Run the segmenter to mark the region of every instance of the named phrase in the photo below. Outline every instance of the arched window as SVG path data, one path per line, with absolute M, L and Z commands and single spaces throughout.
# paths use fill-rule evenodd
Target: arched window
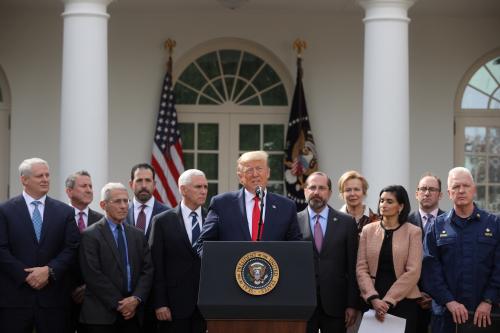
M 236 174 L 236 160 L 241 153 L 253 150 L 265 150 L 270 154 L 269 162 L 271 169 L 269 187 L 273 192 L 284 193 L 283 172 L 283 152 L 289 111 L 289 101 L 293 81 L 288 71 L 276 56 L 260 45 L 246 40 L 231 38 L 223 38 L 210 41 L 196 47 L 174 64 L 174 77 L 178 116 L 186 168 L 198 168 L 206 173 L 209 183 L 209 197 L 216 193 L 238 189 L 238 180 Z
M 477 194 L 476 201 L 481 207 L 494 212 L 500 212 L 500 49 L 496 49 L 479 59 L 467 72 L 463 79 L 457 95 L 457 105 L 455 113 L 455 164 L 464 166 L 471 170 L 477 185 Z

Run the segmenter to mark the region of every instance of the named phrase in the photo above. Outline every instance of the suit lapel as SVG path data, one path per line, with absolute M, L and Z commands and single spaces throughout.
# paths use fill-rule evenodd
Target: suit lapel
M 311 241 L 313 239 L 312 232 L 310 225 L 310 217 L 307 208 L 298 214 L 298 222 L 303 236 L 303 240 L 307 241 Z
M 124 267 L 118 251 L 117 245 L 114 236 L 111 231 L 108 225 L 106 224 L 108 223 L 104 217 L 100 222 L 98 222 L 99 226 L 98 226 L 100 231 L 103 235 L 103 237 L 105 241 L 111 249 L 116 261 L 117 261 L 119 266 L 123 273 L 127 272 L 126 271 L 126 267 Z M 128 241 L 128 236 L 127 238 L 127 243 Z
M 38 244 L 34 228 L 29 209 L 28 208 L 23 196 L 21 195 L 19 196 L 18 196 L 15 202 L 16 208 L 18 211 L 18 215 L 20 218 L 21 223 L 24 223 L 27 231 L 28 229 L 32 236 L 32 241 L 36 244 Z
M 183 241 L 183 242 L 188 249 L 192 251 L 192 246 L 189 240 L 188 234 L 185 225 L 182 212 L 181 205 L 179 204 L 176 209 L 176 213 L 178 217 L 176 225 L 179 230 L 180 234 L 182 235 Z
M 138 253 L 142 253 L 140 250 L 136 248 L 136 242 L 134 236 L 131 231 L 131 226 L 124 224 L 124 229 L 126 237 L 127 246 L 128 252 L 128 261 L 130 266 L 131 276 L 131 285 L 134 286 L 137 278 L 137 273 L 136 268 L 140 267 L 139 258 L 136 254 Z
M 326 226 L 325 235 L 322 247 L 324 248 L 332 241 L 334 236 L 337 231 L 338 233 L 338 221 L 337 212 L 329 206 L 328 213 L 328 217 Z
M 244 187 L 243 187 L 238 194 L 237 199 L 238 203 L 239 211 L 241 215 L 240 222 L 241 220 L 240 227 L 245 237 L 245 240 L 250 241 L 251 237 L 248 225 L 249 225 L 249 221 L 247 220 L 246 207 L 245 191 Z
M 132 201 L 129 206 L 127 218 L 127 224 L 134 226 L 135 226 L 134 215 L 134 206 Z
M 53 207 L 53 201 L 47 196 L 45 201 L 45 205 L 44 209 L 42 226 L 39 244 L 42 244 L 45 239 L 47 234 L 50 233 L 51 224 L 50 219 L 51 221 L 50 216 L 52 215 Z

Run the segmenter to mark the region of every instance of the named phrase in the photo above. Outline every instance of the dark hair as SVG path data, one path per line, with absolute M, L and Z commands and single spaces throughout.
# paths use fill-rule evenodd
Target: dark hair
M 132 181 L 134 180 L 135 172 L 136 170 L 141 169 L 147 169 L 151 171 L 153 176 L 153 179 L 155 179 L 155 171 L 151 165 L 147 163 L 139 163 L 132 167 L 131 172 L 130 180 Z
M 408 216 L 411 210 L 410 200 L 409 199 L 408 194 L 404 187 L 400 185 L 392 185 L 384 187 L 380 192 L 379 195 L 379 204 L 382 193 L 387 192 L 394 194 L 398 203 L 403 204 L 403 208 L 399 214 L 398 219 L 399 223 L 402 224 L 408 221 Z M 378 213 L 380 216 L 380 205 L 378 205 Z
M 68 176 L 68 177 L 65 182 L 65 187 L 68 188 L 73 189 L 75 185 L 76 181 L 76 178 L 80 176 L 86 176 L 91 177 L 89 173 L 85 170 L 80 170 Z
M 439 177 L 435 175 L 430 172 L 425 172 L 421 177 L 418 183 L 420 183 L 421 180 L 426 177 L 431 177 L 435 179 L 438 183 L 439 192 L 443 191 L 442 190 L 442 186 L 441 181 Z M 418 184 L 417 185 L 418 187 Z
M 326 173 L 319 171 L 315 171 L 317 172 L 314 172 L 308 176 L 305 182 L 305 186 L 307 187 L 308 185 L 308 181 L 310 177 L 317 175 L 323 176 L 323 177 L 327 178 L 327 185 L 329 190 L 331 191 L 332 189 L 332 182 L 328 175 Z

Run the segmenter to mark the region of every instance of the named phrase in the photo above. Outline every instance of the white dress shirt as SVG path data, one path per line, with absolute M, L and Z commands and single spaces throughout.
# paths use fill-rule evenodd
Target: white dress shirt
M 184 224 L 188 237 L 191 243 L 192 243 L 192 218 L 190 215 L 192 212 L 192 210 L 184 204 L 184 200 L 182 200 L 181 203 L 181 211 Z M 202 229 L 202 224 L 203 220 L 202 215 L 202 209 L 200 205 L 195 211 L 197 215 L 197 220 L 199 224 L 200 232 Z

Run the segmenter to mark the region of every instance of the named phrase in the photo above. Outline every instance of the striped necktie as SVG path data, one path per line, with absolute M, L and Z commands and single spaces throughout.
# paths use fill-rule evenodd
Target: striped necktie
M 34 228 L 37 241 L 40 241 L 41 232 L 42 226 L 43 220 L 42 222 L 42 217 L 38 208 L 38 206 L 42 204 L 40 201 L 34 201 L 30 204 L 34 205 L 34 209 L 32 217 L 32 221 Z

